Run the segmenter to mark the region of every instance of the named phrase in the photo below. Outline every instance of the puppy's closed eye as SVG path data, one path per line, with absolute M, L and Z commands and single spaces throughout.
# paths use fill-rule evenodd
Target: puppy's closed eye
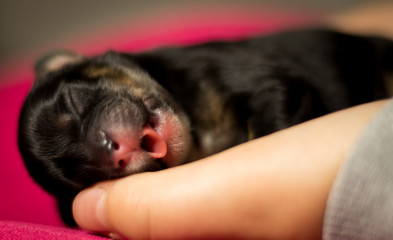
M 83 87 L 75 85 L 72 85 L 65 89 L 64 94 L 65 101 L 69 111 L 81 117 L 89 110 L 89 105 L 92 100 L 95 97 L 91 95 L 92 91 Z

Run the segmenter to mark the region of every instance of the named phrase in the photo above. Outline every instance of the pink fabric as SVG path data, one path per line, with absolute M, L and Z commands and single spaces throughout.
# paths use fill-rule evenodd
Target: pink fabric
M 10 86 L 0 89 L 0 108 L 2 112 L 2 116 L 0 119 L 0 132 L 2 136 L 0 138 L 0 189 L 2 197 L 0 199 L 0 220 L 4 219 L 11 220 L 21 220 L 29 222 L 34 222 L 55 225 L 62 225 L 56 213 L 56 208 L 53 200 L 30 179 L 25 169 L 17 148 L 17 126 L 19 110 L 26 95 L 31 85 L 31 80 L 26 82 Z
M 33 182 L 25 169 L 17 148 L 17 123 L 19 110 L 26 95 L 32 84 L 33 76 L 31 69 L 31 64 L 22 60 L 16 67 L 0 68 L 0 108 L 2 113 L 0 119 L 0 190 L 1 194 L 0 201 L 0 220 L 22 221 L 20 222 L 0 222 L 0 236 L 10 236 L 10 239 L 31 239 L 35 236 L 42 239 L 75 239 L 79 238 L 88 239 L 98 239 L 98 237 L 81 232 L 47 226 L 64 226 L 59 218 L 53 199 Z M 236 39 L 246 36 L 269 32 L 276 30 L 309 22 L 317 19 L 316 15 L 281 12 L 274 14 L 270 12 L 252 9 L 246 10 L 242 8 L 230 8 L 228 9 L 217 9 L 185 11 L 179 11 L 160 15 L 152 20 L 148 18 L 136 23 L 125 25 L 120 25 L 115 29 L 100 30 L 95 34 L 64 44 L 78 51 L 90 54 L 104 51 L 108 48 L 125 51 L 138 51 L 165 45 L 179 44 L 186 45 L 216 39 Z M 35 53 L 25 55 L 27 59 L 31 58 Z M 37 223 L 42 225 L 35 225 L 21 222 Z M 129 32 L 128 28 L 134 30 Z
M 91 233 L 82 230 L 51 226 L 44 225 L 20 222 L 6 221 L 0 221 L 0 239 L 7 240 L 24 240 L 47 239 L 70 240 L 76 240 L 80 239 L 87 240 L 102 240 L 109 239 L 100 236 L 94 235 Z

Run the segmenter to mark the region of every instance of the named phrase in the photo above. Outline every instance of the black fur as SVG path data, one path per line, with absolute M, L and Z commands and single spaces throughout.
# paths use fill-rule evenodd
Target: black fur
M 32 177 L 45 189 L 58 198 L 65 221 L 69 224 L 73 223 L 69 205 L 77 193 L 95 182 L 144 171 L 155 171 L 198 159 L 218 152 L 253 138 L 260 137 L 304 121 L 335 111 L 359 104 L 388 97 L 383 76 L 393 70 L 393 45 L 391 41 L 378 38 L 353 36 L 325 29 L 315 29 L 289 32 L 264 37 L 233 42 L 213 42 L 194 46 L 166 48 L 139 54 L 109 52 L 104 55 L 90 58 L 69 52 L 59 52 L 47 56 L 37 63 L 37 79 L 21 111 L 19 126 L 19 147 L 26 165 Z M 113 142 L 108 146 L 100 143 L 107 142 L 107 132 L 115 131 L 117 127 L 139 133 L 144 125 L 152 125 L 159 132 L 169 127 L 162 122 L 172 119 L 176 129 L 180 129 L 181 135 L 175 142 L 185 141 L 181 153 L 174 152 L 174 157 L 152 160 L 146 157 L 143 166 L 130 170 L 125 170 L 111 165 L 112 161 Z M 104 137 L 98 136 L 104 131 Z M 147 151 L 150 147 L 141 147 Z M 55 59 L 60 56 L 61 61 Z

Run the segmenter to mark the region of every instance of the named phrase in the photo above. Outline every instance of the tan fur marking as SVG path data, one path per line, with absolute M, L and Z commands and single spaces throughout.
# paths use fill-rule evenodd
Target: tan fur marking
M 213 150 L 221 149 L 222 150 L 234 142 L 235 136 L 231 136 L 232 131 L 236 126 L 235 117 L 233 112 L 231 108 L 226 108 L 225 104 L 225 100 L 222 95 L 215 87 L 215 86 L 207 81 L 204 81 L 201 86 L 201 89 L 203 93 L 199 100 L 198 107 L 201 109 L 197 111 L 201 113 L 198 120 L 204 130 L 202 133 L 202 139 L 201 139 L 203 147 L 207 152 L 208 155 L 214 153 Z
M 90 78 L 110 78 L 116 80 L 126 81 L 127 77 L 128 77 L 125 73 L 118 69 L 107 66 L 97 66 L 91 65 L 93 66 L 89 66 L 82 70 L 82 73 L 86 76 Z
M 62 129 L 63 129 L 67 127 L 71 122 L 72 120 L 70 115 L 68 114 L 62 114 L 58 117 L 57 126 Z
M 384 83 L 387 90 L 387 92 L 390 98 L 391 97 L 393 96 L 393 72 L 389 72 L 391 73 L 386 73 L 384 76 Z
M 126 85 L 131 89 L 136 89 L 140 87 L 137 81 L 134 79 L 135 77 L 128 74 L 121 69 L 108 66 L 99 66 L 91 65 L 93 66 L 89 66 L 82 70 L 82 72 L 86 77 L 91 78 L 106 78 L 110 79 L 109 83 L 113 81 L 113 89 L 120 91 L 124 90 L 124 85 Z
M 248 140 L 252 140 L 255 139 L 255 133 L 252 125 L 250 119 L 248 119 L 247 126 L 248 136 Z

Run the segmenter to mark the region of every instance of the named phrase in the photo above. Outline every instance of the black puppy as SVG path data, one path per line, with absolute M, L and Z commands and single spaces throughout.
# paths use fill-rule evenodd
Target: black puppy
M 115 178 L 144 171 L 156 171 L 199 159 L 241 143 L 325 114 L 358 104 L 387 97 L 388 93 L 384 76 L 393 69 L 393 42 L 377 38 L 352 36 L 328 30 L 321 29 L 288 32 L 265 37 L 233 42 L 214 42 L 188 47 L 167 48 L 149 52 L 136 54 L 109 52 L 101 56 L 89 58 L 70 52 L 59 52 L 48 55 L 36 64 L 37 79 L 21 111 L 19 126 L 19 147 L 26 165 L 32 177 L 45 189 L 58 199 L 66 223 L 72 224 L 70 205 L 73 198 L 79 191 L 98 181 Z

